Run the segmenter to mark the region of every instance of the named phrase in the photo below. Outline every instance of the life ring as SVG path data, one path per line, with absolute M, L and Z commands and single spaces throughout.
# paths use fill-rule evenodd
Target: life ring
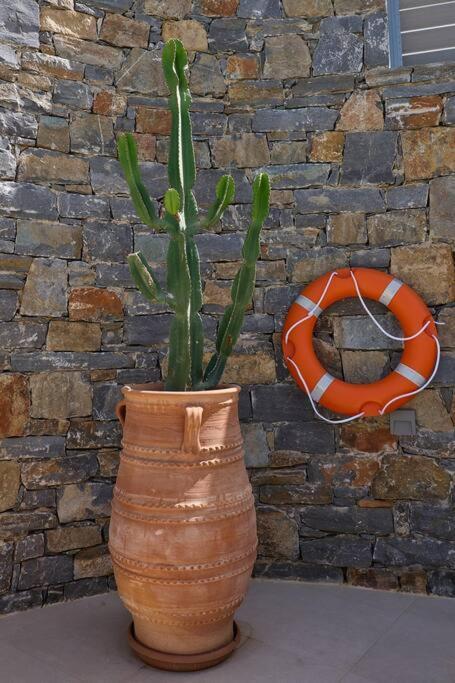
M 282 335 L 282 346 L 285 361 L 290 372 L 298 384 L 309 395 L 313 408 L 318 403 L 336 413 L 350 415 L 352 419 L 363 416 L 375 416 L 391 412 L 408 401 L 410 397 L 429 384 L 436 371 L 440 356 L 436 325 L 426 304 L 416 292 L 403 282 L 384 272 L 367 268 L 339 269 L 321 276 L 303 289 L 288 311 Z M 318 318 L 326 308 L 343 298 L 359 296 L 366 311 L 379 326 L 366 306 L 363 297 L 381 302 L 397 317 L 404 336 L 400 339 L 404 340 L 403 354 L 397 367 L 385 378 L 369 384 L 356 384 L 344 382 L 330 375 L 319 361 L 313 347 L 313 331 Z

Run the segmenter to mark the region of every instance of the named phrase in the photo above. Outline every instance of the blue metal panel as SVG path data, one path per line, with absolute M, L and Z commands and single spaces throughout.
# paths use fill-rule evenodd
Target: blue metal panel
M 400 0 L 387 0 L 388 27 L 389 33 L 389 64 L 390 68 L 397 68 L 403 65 L 401 38 L 400 27 Z

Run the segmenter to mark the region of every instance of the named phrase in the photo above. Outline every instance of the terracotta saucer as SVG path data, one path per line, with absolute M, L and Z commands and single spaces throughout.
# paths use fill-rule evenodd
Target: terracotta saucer
M 231 642 L 215 650 L 209 652 L 193 655 L 180 655 L 167 653 L 155 650 L 146 646 L 137 640 L 135 636 L 133 623 L 130 624 L 128 631 L 128 641 L 131 648 L 136 656 L 149 665 L 159 669 L 173 671 L 196 671 L 212 667 L 220 663 L 229 657 L 240 644 L 241 634 L 240 630 L 236 622 L 234 622 L 234 629 L 233 638 Z

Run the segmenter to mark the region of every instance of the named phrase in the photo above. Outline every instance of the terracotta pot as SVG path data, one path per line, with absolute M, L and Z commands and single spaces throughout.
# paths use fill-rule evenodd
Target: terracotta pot
M 123 389 L 124 399 L 117 405 L 117 413 L 123 425 L 123 448 L 113 502 L 109 545 L 120 597 L 133 616 L 134 627 L 129 640 L 138 656 L 157 667 L 177 670 L 194 670 L 218 663 L 232 652 L 238 639 L 233 622 L 234 612 L 244 598 L 256 554 L 257 543 L 254 502 L 243 459 L 243 443 L 238 420 L 238 387 L 233 386 L 204 392 L 165 392 L 157 384 L 128 386 Z

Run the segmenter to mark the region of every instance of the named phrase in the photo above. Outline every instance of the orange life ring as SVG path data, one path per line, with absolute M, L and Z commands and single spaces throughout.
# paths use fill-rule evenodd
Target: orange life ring
M 282 335 L 282 345 L 285 361 L 291 374 L 302 389 L 306 391 L 305 383 L 314 402 L 340 414 L 373 416 L 390 412 L 407 402 L 408 398 L 401 395 L 411 393 L 423 386 L 434 371 L 438 359 L 439 347 L 435 322 L 427 306 L 418 294 L 406 284 L 386 273 L 374 269 L 342 269 L 323 275 L 304 288 L 288 311 Z M 399 321 L 404 337 L 416 336 L 412 339 L 404 342 L 404 350 L 398 366 L 387 377 L 367 385 L 344 382 L 331 376 L 318 360 L 313 347 L 313 331 L 318 318 L 325 309 L 341 299 L 357 296 L 356 281 L 362 297 L 384 303 Z

